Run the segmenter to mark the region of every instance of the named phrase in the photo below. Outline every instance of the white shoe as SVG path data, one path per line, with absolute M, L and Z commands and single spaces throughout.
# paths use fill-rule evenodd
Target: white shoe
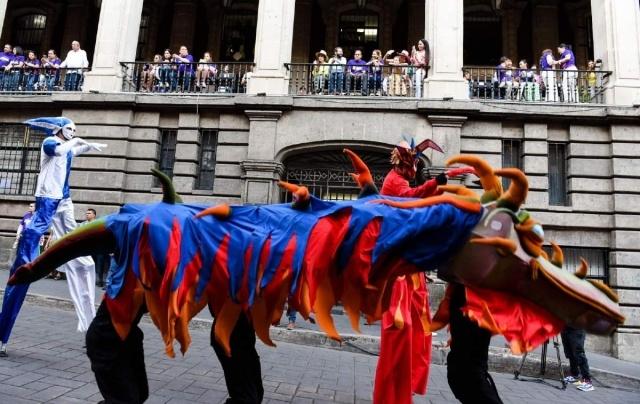
M 7 345 L 5 344 L 0 344 L 0 357 L 8 357 L 7 350 Z
M 586 392 L 593 391 L 595 390 L 591 382 L 591 380 L 587 379 L 583 379 L 581 383 L 576 386 L 576 387 L 578 390 Z

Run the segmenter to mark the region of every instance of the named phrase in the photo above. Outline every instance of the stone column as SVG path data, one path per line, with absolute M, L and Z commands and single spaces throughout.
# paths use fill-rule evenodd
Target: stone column
M 4 21 L 5 19 L 8 1 L 9 0 L 0 0 L 0 38 L 3 38 L 2 33 L 4 25 Z
M 277 182 L 281 177 L 283 170 L 282 164 L 275 161 L 275 145 L 277 129 L 277 122 L 282 115 L 281 111 L 248 110 L 244 112 L 249 117 L 250 125 L 247 159 L 240 163 L 243 170 L 243 177 L 245 185 L 242 194 L 242 201 L 246 203 L 279 203 Z
M 444 150 L 444 154 L 429 149 L 426 154 L 430 161 L 433 168 L 441 168 L 445 166 L 445 161 L 450 157 L 460 154 L 461 146 L 461 131 L 462 127 L 466 121 L 468 117 L 460 116 L 428 115 L 427 118 L 431 125 L 432 129 L 432 140 Z
M 253 74 L 249 80 L 247 92 L 251 94 L 265 93 L 269 95 L 281 95 L 288 94 L 288 78 L 284 63 L 289 63 L 291 59 L 295 8 L 295 0 L 270 0 L 259 2 L 255 54 L 255 65 Z
M 640 36 L 640 6 L 637 0 L 591 0 L 594 48 L 595 59 L 602 59 L 603 70 L 614 72 L 606 85 L 606 103 L 618 105 L 632 105 L 640 102 L 640 50 L 638 43 Z
M 178 54 L 179 47 L 184 45 L 191 51 L 193 43 L 195 32 L 196 8 L 197 6 L 195 2 L 191 0 L 183 0 L 181 1 L 176 1 L 174 5 L 173 21 L 172 24 L 170 42 L 172 51 Z
M 437 0 L 425 0 L 425 38 L 430 42 L 431 50 L 431 67 L 428 73 L 428 78 L 425 82 L 424 97 L 429 98 L 442 98 L 451 97 L 455 99 L 468 99 L 468 88 L 463 78 L 462 72 L 463 62 L 463 13 L 464 7 L 463 0 L 452 0 L 444 2 Z
M 136 0 L 112 0 L 102 2 L 98 27 L 95 50 L 91 71 L 87 73 L 84 86 L 84 91 L 119 92 L 122 88 L 122 79 L 123 75 L 120 62 L 133 61 L 135 60 L 143 2 Z
M 640 146 L 637 141 L 637 126 L 629 125 L 611 125 L 611 148 L 613 183 L 612 187 L 614 204 L 613 210 L 614 228 L 611 235 L 610 263 L 610 284 L 618 294 L 622 312 L 626 318 L 625 324 L 614 333 L 613 346 L 613 354 L 618 358 L 629 361 L 640 362 L 640 292 L 640 218 L 638 214 L 638 205 L 640 198 L 637 192 L 640 186 L 640 168 L 636 162 L 640 157 Z

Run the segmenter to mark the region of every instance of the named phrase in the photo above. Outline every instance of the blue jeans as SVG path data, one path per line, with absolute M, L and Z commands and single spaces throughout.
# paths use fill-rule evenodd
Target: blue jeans
M 378 92 L 382 92 L 382 79 L 381 75 L 377 74 L 372 74 L 374 75 L 369 76 L 368 84 L 369 88 L 370 91 L 374 93 Z
M 357 93 L 358 83 L 360 83 L 360 90 L 362 95 L 368 95 L 368 76 L 366 73 L 360 75 L 350 74 L 347 76 L 347 80 L 346 87 L 348 92 L 352 91 Z M 351 90 L 352 82 L 353 84 L 353 90 Z
M 296 319 L 297 312 L 294 310 L 289 308 L 287 311 L 287 317 L 290 323 L 295 323 Z
M 329 94 L 344 93 L 344 72 L 340 71 L 335 71 L 330 73 L 329 86 Z
M 178 74 L 178 85 L 182 85 L 182 91 L 185 92 L 189 92 L 190 90 L 190 86 L 193 74 L 193 72 L 189 70 L 185 70 L 187 71 L 179 71 Z
M 5 72 L 3 77 L 2 84 L 2 89 L 6 91 L 16 91 L 19 85 L 21 74 L 21 72 L 16 70 L 12 70 L 8 72 Z
M 36 209 L 31 222 L 25 228 L 22 233 L 17 247 L 15 260 L 10 269 L 10 275 L 13 275 L 18 267 L 32 261 L 38 256 L 39 250 L 39 243 L 42 236 L 50 227 L 59 204 L 61 200 L 41 197 L 36 197 Z M 2 310 L 0 313 L 0 342 L 7 343 L 18 314 L 22 305 L 30 284 L 18 284 L 20 285 L 6 286 L 3 301 Z
M 82 78 L 82 73 L 74 72 L 67 72 L 67 73 L 64 80 L 64 90 L 67 91 L 78 91 L 80 84 L 81 86 Z

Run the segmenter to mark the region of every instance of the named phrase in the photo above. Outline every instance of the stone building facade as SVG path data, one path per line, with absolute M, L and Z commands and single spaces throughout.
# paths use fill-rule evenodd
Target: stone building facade
M 592 263 L 591 276 L 605 280 L 617 291 L 627 322 L 609 338 L 591 338 L 592 348 L 624 359 L 640 361 L 640 165 L 640 109 L 640 7 L 636 0 L 547 1 L 492 1 L 432 0 L 334 2 L 329 0 L 212 1 L 122 0 L 47 2 L 0 0 L 2 42 L 15 41 L 17 18 L 27 13 L 46 13 L 48 22 L 70 15 L 74 7 L 95 11 L 99 16 L 96 24 L 70 28 L 68 22 L 43 33 L 40 46 L 65 48 L 69 38 L 86 38 L 84 46 L 92 57 L 83 92 L 30 95 L 1 94 L 0 136 L 16 136 L 24 119 L 45 115 L 66 115 L 76 122 L 80 137 L 109 144 L 105 151 L 76 159 L 71 181 L 78 220 L 89 206 L 104 214 L 115 212 L 123 203 L 157 201 L 161 194 L 148 169 L 159 166 L 171 172 L 178 192 L 189 202 L 271 203 L 284 200 L 274 183 L 281 178 L 303 178 L 323 196 L 335 199 L 351 197 L 354 188 L 339 175 L 348 169 L 339 152 L 347 146 L 359 151 L 382 171 L 387 154 L 403 133 L 434 140 L 446 150 L 446 155 L 427 155 L 427 171 L 431 174 L 441 171 L 446 157 L 459 153 L 478 153 L 495 166 L 520 166 L 530 179 L 530 193 L 526 205 L 544 225 L 546 237 L 566 248 L 570 267 L 583 255 Z M 432 60 L 423 98 L 301 96 L 289 94 L 287 62 L 306 61 L 316 48 L 331 48 L 340 39 L 340 15 L 358 15 L 359 9 L 378 16 L 376 46 L 385 49 L 423 36 L 430 40 Z M 579 63 L 597 57 L 611 73 L 605 89 L 604 104 L 534 103 L 471 100 L 460 71 L 469 59 L 480 57 L 465 30 L 481 31 L 480 23 L 495 27 L 491 37 L 500 41 L 497 53 L 531 57 L 571 35 Z M 256 63 L 245 94 L 199 95 L 146 94 L 123 92 L 121 62 L 149 58 L 157 49 L 185 44 L 199 52 L 209 48 L 220 61 L 229 48 L 245 47 L 243 55 Z M 10 193 L 0 193 L 0 230 L 3 266 L 7 261 L 17 222 L 32 197 L 28 192 Z M 252 29 L 229 34 L 228 25 L 245 27 L 255 21 Z M 485 59 L 472 59 L 484 64 L 494 63 L 491 55 Z M 224 19 L 227 11 L 237 17 Z

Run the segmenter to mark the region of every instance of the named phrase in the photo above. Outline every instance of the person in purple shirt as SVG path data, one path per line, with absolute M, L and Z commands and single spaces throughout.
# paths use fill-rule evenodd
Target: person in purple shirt
M 4 49 L 2 53 L 0 53 L 0 90 L 6 90 L 5 83 L 5 70 L 7 66 L 11 63 L 15 56 L 13 53 L 13 47 L 9 44 L 5 44 Z
M 26 84 L 26 91 L 33 91 L 37 82 L 38 82 L 39 76 L 40 61 L 34 51 L 27 51 L 27 57 L 24 62 L 24 71 L 23 84 Z
M 189 54 L 187 46 L 180 46 L 179 54 L 173 54 L 173 61 L 178 64 L 178 85 L 182 84 L 182 92 L 186 91 L 189 92 L 192 77 L 194 68 L 193 63 L 193 56 Z
M 22 48 L 19 46 L 14 46 L 13 51 L 14 57 L 4 69 L 4 76 L 3 80 L 4 84 L 4 90 L 13 91 L 17 91 L 21 85 L 22 69 L 23 68 L 25 59 Z
M 579 101 L 578 97 L 577 80 L 578 74 L 575 60 L 575 56 L 570 46 L 562 43 L 558 46 L 557 50 L 561 57 L 556 62 L 557 65 L 561 66 L 562 70 L 562 80 L 563 102 L 570 102 L 574 103 Z
M 46 86 L 47 90 L 51 91 L 58 85 L 60 76 L 60 71 L 59 69 L 62 62 L 58 57 L 53 49 L 50 49 L 47 54 L 46 58 L 43 58 L 41 62 L 42 70 L 41 68 L 40 83 L 42 88 Z
M 358 49 L 354 51 L 354 58 L 349 60 L 347 64 L 347 87 L 348 91 L 351 91 L 351 86 L 353 81 L 353 91 L 355 92 L 358 86 L 358 83 L 360 83 L 361 94 L 364 96 L 368 95 L 368 73 L 369 67 L 366 62 L 362 58 L 362 51 Z

